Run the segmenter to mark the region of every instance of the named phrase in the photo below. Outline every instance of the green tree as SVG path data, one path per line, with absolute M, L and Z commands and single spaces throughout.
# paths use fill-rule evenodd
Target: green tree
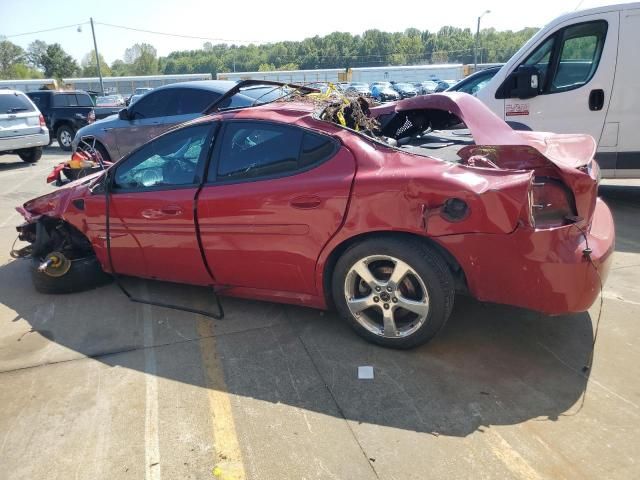
M 112 63 L 110 68 L 112 76 L 126 76 L 131 75 L 131 66 L 127 64 L 121 59 L 117 59 Z M 101 65 L 102 67 L 102 62 Z
M 29 44 L 27 50 L 26 57 L 28 64 L 34 68 L 39 69 L 44 69 L 43 62 L 43 58 L 45 57 L 48 46 L 44 41 L 40 40 L 35 40 Z
M 0 78 L 14 78 L 11 76 L 14 66 L 23 62 L 25 54 L 24 50 L 19 46 L 7 40 L 2 40 L 0 43 Z
M 42 60 L 42 65 L 44 69 L 45 78 L 55 78 L 72 77 L 76 75 L 80 69 L 75 59 L 66 53 L 58 43 L 53 44 L 48 46 Z
M 96 50 L 92 50 L 85 55 L 81 63 L 82 69 L 82 75 L 86 77 L 98 77 L 98 72 L 95 51 Z M 111 76 L 112 72 L 109 66 L 102 55 L 103 54 L 99 54 L 100 64 L 100 71 L 103 76 Z
M 137 75 L 152 75 L 158 73 L 158 67 L 157 50 L 152 45 L 145 43 L 139 43 L 125 50 L 124 59 L 125 63 L 131 65 L 132 74 Z

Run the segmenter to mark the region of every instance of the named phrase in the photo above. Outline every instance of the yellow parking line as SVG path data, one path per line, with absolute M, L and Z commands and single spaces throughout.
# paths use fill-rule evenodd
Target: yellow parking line
M 209 400 L 213 430 L 216 461 L 212 473 L 215 478 L 221 480 L 244 480 L 246 477 L 230 401 L 224 377 L 223 369 L 216 352 L 216 338 L 211 336 L 211 320 L 198 315 L 197 326 L 198 334 L 203 338 L 199 343 Z

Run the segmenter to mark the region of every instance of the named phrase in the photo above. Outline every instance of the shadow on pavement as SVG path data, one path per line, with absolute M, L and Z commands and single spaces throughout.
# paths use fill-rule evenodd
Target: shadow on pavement
M 637 227 L 640 215 L 640 186 L 606 185 L 599 186 L 599 194 L 611 209 L 613 214 L 616 227 L 616 250 L 631 253 L 640 253 L 640 240 L 637 235 Z
M 89 356 L 107 365 L 145 371 L 144 348 L 155 344 L 156 376 L 203 387 L 207 382 L 202 349 L 213 349 L 225 375 L 228 392 L 242 397 L 294 407 L 359 422 L 440 435 L 465 436 L 487 425 L 509 425 L 532 419 L 555 420 L 580 400 L 587 378 L 579 371 L 589 356 L 592 334 L 591 319 L 587 313 L 553 318 L 513 308 L 483 304 L 460 296 L 448 325 L 432 343 L 410 351 L 386 350 L 363 341 L 334 313 L 268 303 L 222 298 L 227 314 L 225 320 L 216 321 L 184 313 L 130 303 L 113 285 L 78 294 L 55 296 L 37 294 L 31 286 L 27 261 L 14 261 L 0 267 L 0 302 L 15 311 L 15 319 L 0 337 L 0 372 Z M 206 289 L 126 279 L 136 293 L 148 284 L 154 297 L 200 307 L 213 304 Z M 357 380 L 357 367 L 363 365 L 374 366 L 375 381 Z M 154 331 L 150 341 L 147 334 L 150 327 Z M 32 330 L 25 333 L 24 320 Z

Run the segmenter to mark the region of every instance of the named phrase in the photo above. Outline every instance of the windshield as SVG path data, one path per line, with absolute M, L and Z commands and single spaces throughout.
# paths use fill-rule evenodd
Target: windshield
M 34 108 L 30 101 L 21 93 L 16 92 L 11 94 L 0 94 L 0 114 L 9 113 L 23 112 L 27 111 L 30 112 L 34 111 Z
M 404 83 L 399 83 L 395 85 L 397 88 L 405 90 L 414 90 L 414 86 L 410 84 Z
M 274 101 L 287 94 L 289 90 L 283 87 L 265 86 L 255 86 L 241 89 L 239 93 L 226 100 L 220 108 L 234 108 L 251 106 L 257 101 L 257 105 Z

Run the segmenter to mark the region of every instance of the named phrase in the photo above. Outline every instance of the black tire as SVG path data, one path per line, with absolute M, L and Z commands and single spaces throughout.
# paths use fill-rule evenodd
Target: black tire
M 60 277 L 53 277 L 37 270 L 42 260 L 36 258 L 32 259 L 31 268 L 32 282 L 37 292 L 48 294 L 61 294 L 79 292 L 96 288 L 111 281 L 112 277 L 103 271 L 96 257 L 92 256 L 80 259 L 72 260 L 70 269 L 67 273 Z
M 353 245 L 344 252 L 337 262 L 332 277 L 332 290 L 333 300 L 339 313 L 360 336 L 373 343 L 386 347 L 400 349 L 412 348 L 425 343 L 432 339 L 444 326 L 452 311 L 455 294 L 454 282 L 449 268 L 443 259 L 423 242 L 416 239 L 387 236 L 379 236 Z M 354 265 L 361 260 L 373 256 L 388 256 L 393 257 L 407 264 L 420 279 L 426 288 L 428 295 L 428 310 L 425 321 L 413 332 L 401 337 L 387 337 L 374 333 L 361 324 L 351 312 L 347 304 L 345 283 L 348 275 Z
M 65 124 L 59 127 L 56 132 L 56 137 L 60 148 L 65 151 L 71 151 L 72 147 L 72 141 L 74 137 L 75 132 L 71 126 Z
M 112 161 L 111 160 L 110 156 L 105 147 L 101 144 L 97 142 L 96 141 L 95 148 L 98 151 L 102 157 L 103 161 L 108 162 Z
M 25 162 L 30 163 L 35 163 L 41 158 L 42 154 L 42 147 L 35 147 L 30 149 L 20 150 L 18 153 L 19 157 Z

